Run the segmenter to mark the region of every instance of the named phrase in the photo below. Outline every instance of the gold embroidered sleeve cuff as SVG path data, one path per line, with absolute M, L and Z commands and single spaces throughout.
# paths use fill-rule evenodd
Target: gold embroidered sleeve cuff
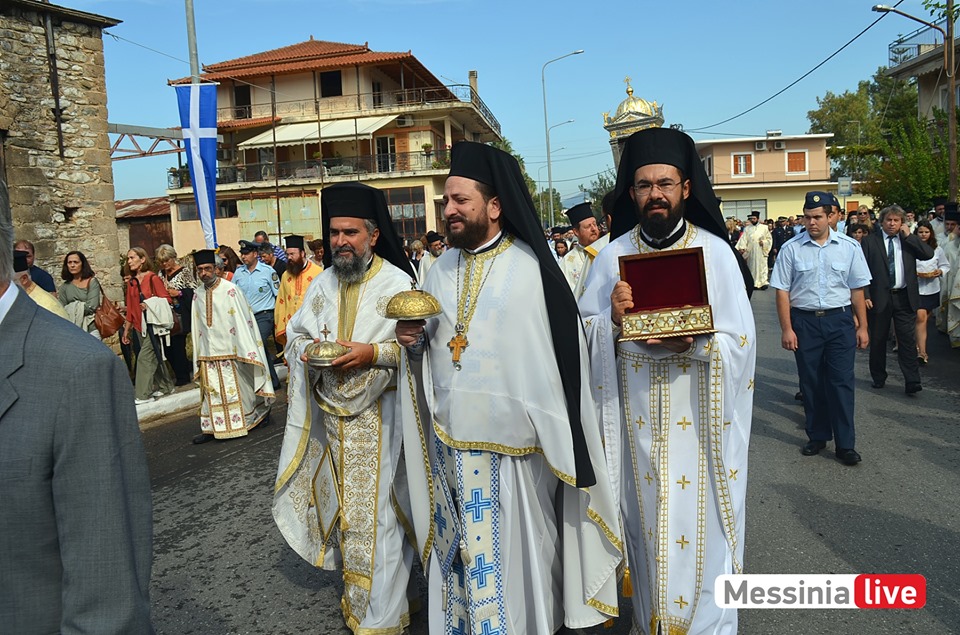
M 390 341 L 377 344 L 373 343 L 374 351 L 374 358 L 371 365 L 392 368 L 397 368 L 398 366 L 400 348 L 396 341 Z

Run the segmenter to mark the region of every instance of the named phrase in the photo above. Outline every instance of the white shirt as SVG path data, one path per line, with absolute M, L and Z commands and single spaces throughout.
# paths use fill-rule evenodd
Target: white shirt
M 883 234 L 884 242 L 884 252 L 885 258 L 889 248 L 889 243 L 892 242 L 894 246 L 895 280 L 891 288 L 900 289 L 905 288 L 904 270 L 903 265 L 901 241 L 899 235 L 890 236 L 885 233 Z
M 0 325 L 2 325 L 3 321 L 16 299 L 18 293 L 17 286 L 13 281 L 10 281 L 7 289 L 0 298 Z

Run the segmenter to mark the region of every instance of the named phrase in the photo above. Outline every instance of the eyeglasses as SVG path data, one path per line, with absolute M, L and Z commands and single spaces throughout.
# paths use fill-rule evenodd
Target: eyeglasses
M 654 187 L 658 189 L 664 194 L 670 194 L 682 183 L 668 179 L 663 179 L 653 183 L 642 181 L 633 186 L 634 191 L 638 196 L 647 197 L 651 195 Z

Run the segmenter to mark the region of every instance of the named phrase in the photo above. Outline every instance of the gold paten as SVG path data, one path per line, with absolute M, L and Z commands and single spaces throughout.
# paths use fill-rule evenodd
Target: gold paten
M 325 324 L 324 328 L 321 332 L 324 336 L 324 340 L 320 342 L 315 342 L 308 345 L 305 350 L 308 364 L 313 367 L 327 367 L 331 366 L 333 361 L 338 358 L 349 352 L 350 349 L 326 338 L 330 332 Z
M 435 317 L 441 314 L 441 308 L 437 299 L 429 293 L 416 288 L 415 283 L 411 283 L 411 289 L 395 294 L 389 301 L 386 307 L 385 316 L 390 319 L 412 321 Z
M 712 310 L 708 304 L 700 306 L 690 306 L 672 309 L 645 311 L 625 314 L 622 318 L 622 329 L 620 340 L 641 340 L 691 336 L 717 332 L 713 324 Z

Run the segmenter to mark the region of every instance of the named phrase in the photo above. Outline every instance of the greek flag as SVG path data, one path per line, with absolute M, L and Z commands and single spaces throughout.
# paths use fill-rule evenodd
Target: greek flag
M 216 195 L 217 110 L 216 83 L 176 85 L 178 105 L 189 170 L 199 217 L 204 235 L 206 247 L 212 249 L 218 246 L 215 227 Z

